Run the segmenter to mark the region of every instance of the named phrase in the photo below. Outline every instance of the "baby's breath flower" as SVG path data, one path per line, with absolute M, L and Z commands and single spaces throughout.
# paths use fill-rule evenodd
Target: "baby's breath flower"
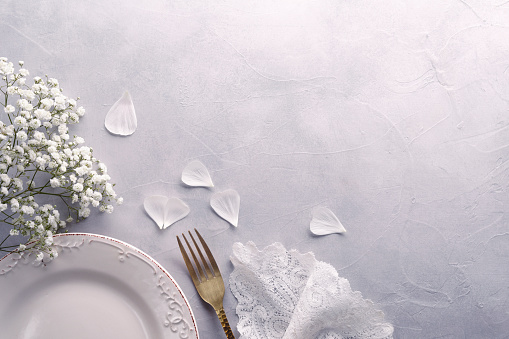
M 33 215 L 35 211 L 33 207 L 25 205 L 24 204 L 21 208 L 21 212 L 25 214 L 32 215 Z
M 4 112 L 9 114 L 14 112 L 15 111 L 15 107 L 11 105 L 7 105 L 6 107 L 5 105 Z
M 21 68 L 20 70 L 19 68 L 19 74 L 20 74 L 24 77 L 28 76 L 29 75 L 29 71 L 25 69 Z
M 80 217 L 87 218 L 90 214 L 90 209 L 86 207 L 81 209 L 80 208 L 79 215 Z
M 53 248 L 53 235 L 72 221 L 88 217 L 91 213 L 90 207 L 97 207 L 101 212 L 112 213 L 113 207 L 112 202 L 123 203 L 122 198 L 117 198 L 105 165 L 96 159 L 91 148 L 84 145 L 85 140 L 78 136 L 69 137 L 69 125 L 78 122 L 85 113 L 85 108 L 77 106 L 77 99 L 68 98 L 63 93 L 58 80 L 46 77 L 46 81 L 37 75 L 30 85 L 28 77 L 30 73 L 24 66 L 22 60 L 18 63 L 20 67 L 16 73 L 13 63 L 6 58 L 0 58 L 0 87 L 4 96 L 0 101 L 4 107 L 0 119 L 0 210 L 5 227 L 9 227 L 9 237 L 24 236 L 16 250 L 20 252 L 29 251 L 35 254 L 38 262 L 57 257 L 58 253 Z M 42 203 L 50 194 L 60 196 L 64 208 Z M 5 249 L 0 246 L 0 251 L 10 251 L 13 247 Z
M 7 59 L 4 60 L 0 60 L 0 74 L 9 75 L 13 73 L 14 71 L 14 67 L 12 62 L 7 62 Z
M 43 98 L 40 103 L 43 108 L 43 109 L 48 110 L 54 105 L 54 101 L 53 100 L 48 98 Z
M 77 192 L 81 192 L 83 189 L 83 185 L 81 183 L 78 183 L 74 184 L 72 188 L 73 188 L 73 190 Z
M 11 211 L 16 212 L 18 211 L 20 205 L 19 204 L 18 200 L 14 198 L 12 198 L 10 202 L 11 206 Z
M 32 110 L 33 108 L 33 106 L 27 99 L 23 98 L 24 99 L 19 99 L 17 103 L 17 106 L 24 110 Z
M 107 166 L 103 163 L 99 163 L 98 166 L 99 170 L 104 174 L 107 173 Z
M 58 87 L 59 85 L 59 84 L 58 80 L 53 78 L 49 78 L 48 80 L 48 84 L 51 86 Z
M 51 118 L 51 113 L 45 109 L 36 109 L 34 112 L 34 114 L 37 119 L 44 120 L 50 120 Z
M 17 116 L 14 120 L 14 125 L 17 127 L 22 127 L 26 126 L 26 120 L 25 118 L 21 116 Z
M 75 135 L 74 140 L 76 143 L 77 144 L 83 144 L 85 142 L 83 138 L 76 136 Z
M 79 122 L 79 115 L 75 113 L 71 113 L 69 118 L 70 120 L 70 122 L 75 123 Z
M 7 174 L 3 173 L 4 174 L 0 174 L 0 178 L 2 181 L 1 185 L 4 186 L 8 186 L 10 184 L 11 180 L 11 179 Z
M 19 178 L 15 178 L 13 179 L 14 185 L 17 188 L 15 189 L 21 190 L 23 187 L 23 181 Z
M 16 135 L 19 140 L 22 141 L 23 141 L 27 140 L 28 136 L 26 132 L 24 131 L 19 131 Z
M 53 177 L 55 178 L 50 179 L 50 184 L 52 188 L 60 187 L 60 181 L 57 177 Z
M 36 129 L 41 126 L 41 121 L 38 119 L 33 119 L 29 122 L 28 126 L 33 129 Z

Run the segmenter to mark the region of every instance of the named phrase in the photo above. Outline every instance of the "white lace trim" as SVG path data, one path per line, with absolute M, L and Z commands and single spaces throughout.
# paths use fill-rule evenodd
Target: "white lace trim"
M 317 261 L 312 253 L 301 254 L 295 250 L 288 251 L 279 243 L 275 243 L 259 251 L 254 243 L 250 242 L 245 245 L 238 243 L 234 244 L 231 260 L 235 267 L 230 277 L 230 287 L 238 302 L 236 310 L 239 317 L 238 330 L 242 338 L 257 339 L 277 338 L 288 339 L 347 339 L 392 339 L 393 325 L 384 321 L 384 313 L 376 308 L 372 301 L 363 298 L 360 292 L 351 290 L 348 280 L 339 276 L 336 270 L 329 264 Z

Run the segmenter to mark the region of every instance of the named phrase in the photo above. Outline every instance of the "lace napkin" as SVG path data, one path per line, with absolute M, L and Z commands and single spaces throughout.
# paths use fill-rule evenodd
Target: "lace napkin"
M 317 261 L 312 253 L 301 254 L 295 250 L 287 251 L 281 243 L 275 243 L 260 251 L 252 241 L 246 244 L 234 243 L 231 260 L 235 268 L 230 277 L 230 287 L 238 302 L 236 310 L 239 317 L 238 330 L 244 339 L 263 339 L 272 338 L 295 339 L 333 339 L 346 338 L 387 339 L 392 338 L 393 329 L 392 325 L 384 321 L 384 313 L 376 309 L 372 301 L 363 299 L 360 292 L 351 290 L 348 280 L 339 276 L 336 270 L 329 264 Z

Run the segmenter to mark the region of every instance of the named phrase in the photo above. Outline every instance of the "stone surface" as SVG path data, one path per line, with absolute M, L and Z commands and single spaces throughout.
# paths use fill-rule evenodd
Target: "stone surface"
M 0 55 L 14 61 L 23 60 L 33 76 L 47 74 L 58 79 L 67 96 L 78 97 L 88 113 L 71 132 L 83 136 L 98 158 L 104 161 L 125 202 L 111 215 L 95 215 L 73 227 L 72 231 L 99 233 L 121 239 L 145 251 L 169 269 L 191 301 L 202 338 L 219 338 L 224 334 L 213 309 L 199 300 L 180 256 L 175 236 L 196 226 L 213 251 L 225 277 L 233 270 L 229 258 L 232 243 L 252 240 L 261 248 L 275 241 L 303 252 L 314 251 L 318 260 L 329 262 L 365 297 L 375 301 L 395 327 L 395 338 L 501 338 L 509 336 L 509 211 L 509 1 L 402 1 L 208 1 L 49 1 L 6 0 L 0 7 Z M 161 232 L 143 211 L 143 199 L 154 194 L 179 197 L 192 208 L 189 216 Z M 104 127 L 105 114 L 126 89 L 131 93 L 138 119 L 138 130 L 130 137 L 114 137 Z M 241 194 L 239 226 L 235 228 L 215 215 L 208 204 L 212 193 L 232 188 Z M 308 231 L 312 208 L 321 205 L 329 207 L 349 232 L 319 238 Z M 184 165 L 196 158 L 203 162 L 209 170 L 216 188 L 188 188 L 179 181 Z M 227 290 L 224 307 L 232 325 L 236 324 L 234 296 Z

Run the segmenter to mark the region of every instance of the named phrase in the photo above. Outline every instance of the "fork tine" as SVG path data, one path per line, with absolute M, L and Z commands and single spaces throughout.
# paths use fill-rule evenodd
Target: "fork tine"
M 196 228 L 194 229 L 208 258 L 208 263 L 204 256 L 200 247 L 190 231 L 189 234 L 199 255 L 203 265 L 207 273 L 205 274 L 196 255 L 184 234 L 181 235 L 185 241 L 194 260 L 199 277 L 178 236 L 177 237 L 178 243 L 187 267 L 191 275 L 193 282 L 200 297 L 214 308 L 223 328 L 225 334 L 228 339 L 235 339 L 224 310 L 223 301 L 225 290 L 224 282 L 222 278 L 217 264 L 208 246 L 201 235 Z M 212 269 L 215 277 L 212 276 L 211 267 Z
M 177 239 L 180 250 L 185 262 L 187 268 L 191 276 L 192 280 L 195 285 L 200 283 L 200 282 L 193 266 L 178 236 L 177 235 Z
M 208 264 L 200 248 L 194 238 L 191 232 L 189 230 L 189 234 L 197 250 L 198 254 L 202 261 L 203 265 L 204 268 L 209 279 L 210 278 L 213 276 Z
M 194 229 L 206 253 L 208 257 L 212 267 L 214 271 L 214 275 L 217 277 L 218 276 L 220 277 L 221 275 L 217 264 L 208 246 L 204 240 L 201 235 L 196 228 Z
M 198 271 L 198 276 L 199 276 L 201 281 L 206 280 L 207 278 L 192 248 L 190 244 L 184 235 L 183 233 L 182 235 L 183 239 L 184 239 L 191 254 L 194 260 L 196 267 Z

